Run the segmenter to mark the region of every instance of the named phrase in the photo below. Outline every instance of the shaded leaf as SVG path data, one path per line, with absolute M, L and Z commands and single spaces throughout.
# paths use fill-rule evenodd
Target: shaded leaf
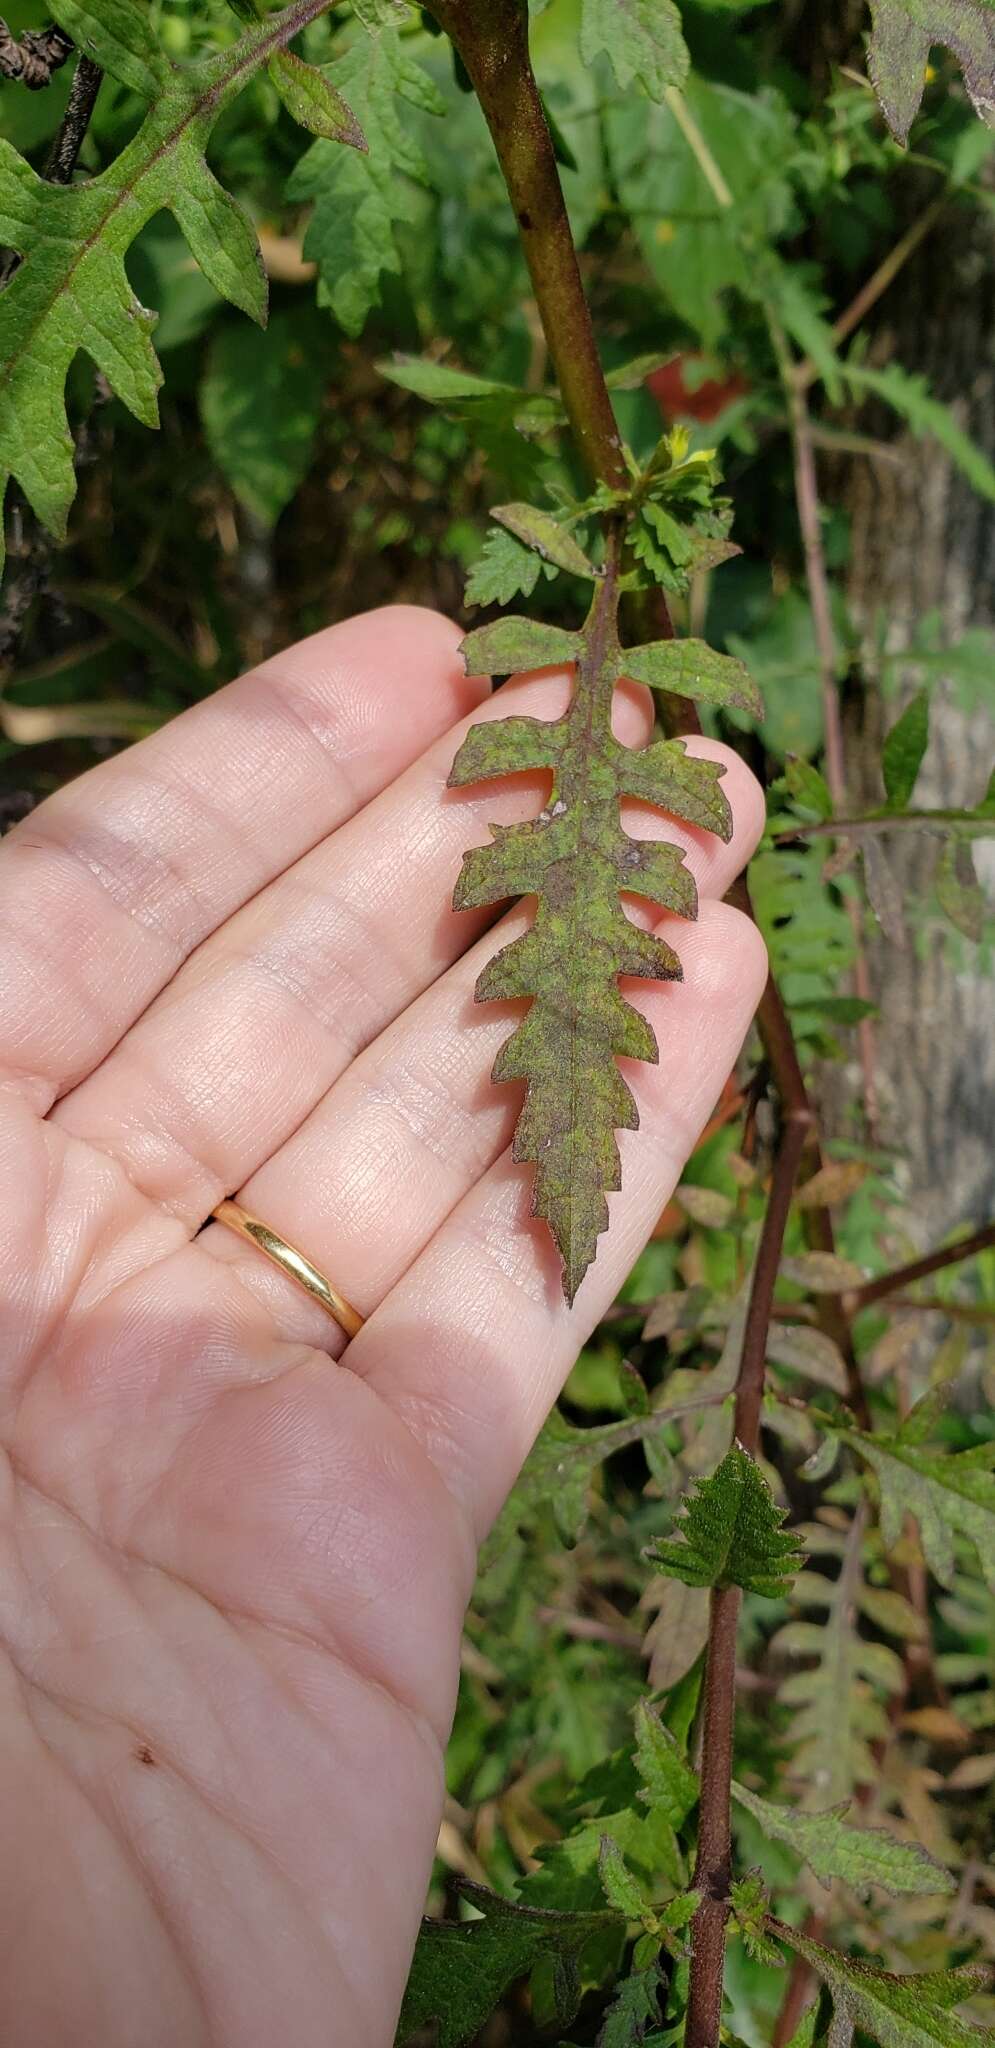
M 633 679 L 653 687 L 714 705 L 732 705 L 758 719 L 764 716 L 763 704 L 758 690 L 744 663 L 732 657 L 716 653 L 703 641 L 673 639 L 625 649 L 625 673 Z
M 811 1813 L 775 1805 L 734 1781 L 733 1797 L 754 1816 L 767 1838 L 792 1848 L 807 1863 L 827 1890 L 834 1879 L 840 1879 L 860 1893 L 876 1885 L 894 1894 L 927 1895 L 955 1892 L 955 1880 L 917 1844 L 904 1842 L 881 1828 L 860 1828 L 846 1822 L 846 1804 L 826 1811 Z
M 692 1221 L 702 1227 L 712 1229 L 723 1229 L 728 1224 L 735 1205 L 731 1198 L 718 1190 L 699 1186 L 692 1183 L 683 1183 L 675 1192 L 675 1198 Z
M 882 1537 L 889 1550 L 900 1540 L 905 1514 L 911 1514 L 918 1523 L 924 1556 L 935 1576 L 946 1586 L 953 1585 L 955 1561 L 954 1534 L 964 1537 L 975 1549 L 988 1586 L 995 1589 L 995 1442 L 982 1443 L 965 1451 L 948 1453 L 926 1449 L 915 1433 L 917 1410 L 913 1410 L 905 1429 L 893 1436 L 872 1436 L 857 1430 L 842 1432 L 877 1474 L 880 1489 Z M 927 1412 L 930 1418 L 937 1412 L 930 1400 Z
M 767 1357 L 773 1361 L 786 1366 L 818 1384 L 827 1386 L 844 1396 L 849 1388 L 846 1364 L 839 1347 L 822 1331 L 805 1324 L 786 1324 L 778 1321 L 771 1324 L 767 1341 Z
M 936 896 L 941 908 L 952 924 L 970 940 L 979 943 L 984 934 L 987 911 L 986 899 L 977 878 L 971 845 L 962 839 L 948 838 L 942 847 L 935 875 Z
M 676 1833 L 697 1804 L 699 1793 L 698 1777 L 687 1762 L 676 1740 L 663 1723 L 658 1713 L 644 1701 L 639 1701 L 635 1718 L 636 1733 L 635 1762 L 641 1782 L 640 1799 L 663 1816 Z
M 596 2048 L 634 2048 L 645 2039 L 648 2027 L 655 2025 L 659 2018 L 660 1972 L 653 1963 L 649 1968 L 636 1971 L 621 1981 L 607 2010 L 596 2040 Z
M 667 1691 L 682 1679 L 695 1663 L 707 1641 L 709 1612 L 708 1589 L 688 1586 L 677 1580 L 664 1580 L 654 1595 L 655 1615 L 647 1634 L 644 1647 L 649 1653 L 649 1684 L 654 1691 Z
M 681 1542 L 658 1541 L 646 1554 L 655 1568 L 692 1586 L 737 1586 L 769 1598 L 779 1598 L 787 1591 L 802 1560 L 793 1536 L 782 1529 L 786 1515 L 775 1504 L 758 1466 L 738 1444 L 734 1444 L 711 1478 L 698 1480 L 694 1493 L 684 1499 L 685 1516 L 678 1526 Z
M 681 14 L 674 0 L 583 0 L 581 19 L 580 46 L 584 62 L 590 64 L 602 53 L 610 57 L 618 83 L 623 90 L 636 79 L 653 99 L 662 100 L 668 87 L 680 86 L 687 76 L 691 61 L 681 30 Z
M 929 728 L 929 699 L 926 691 L 920 691 L 912 699 L 885 737 L 882 755 L 882 772 L 889 809 L 902 810 L 908 806 L 928 744 Z
M 894 362 L 877 370 L 848 359 L 843 368 L 845 380 L 857 389 L 871 391 L 895 409 L 916 435 L 930 435 L 938 441 L 979 494 L 995 501 L 995 469 L 984 453 L 960 426 L 951 410 L 932 395 L 925 378 L 910 373 Z M 991 15 L 987 0 L 983 0 L 985 13 Z M 975 0 L 965 0 L 971 6 Z
M 966 85 L 978 114 L 990 124 L 995 108 L 995 15 L 988 0 L 871 0 L 872 31 L 868 51 L 868 67 L 890 129 L 898 141 L 904 143 L 920 106 L 931 48 L 936 44 L 949 48 L 961 64 Z
M 870 836 L 863 843 L 861 849 L 866 890 L 869 903 L 885 935 L 897 946 L 902 947 L 905 943 L 904 903 L 901 890 L 889 861 L 879 840 Z
M 478 2032 L 509 1985 L 530 1971 L 542 1955 L 551 1954 L 556 1959 L 557 2019 L 565 2026 L 573 2016 L 579 1999 L 578 1961 L 584 1947 L 595 1935 L 621 1924 L 613 1912 L 561 1913 L 510 1901 L 466 1880 L 460 1880 L 458 1891 L 483 1917 L 459 1923 L 423 1920 L 396 2035 L 399 2046 L 433 2018 L 439 2021 L 439 2048 L 460 2048 Z
M 814 1293 L 840 1293 L 862 1286 L 865 1275 L 856 1263 L 837 1254 L 812 1251 L 783 1257 L 780 1269 L 784 1277 Z
M 852 2027 L 862 2026 L 882 2048 L 981 2048 L 981 2044 L 995 2042 L 995 2033 L 988 2029 L 979 2030 L 956 2017 L 954 2008 L 988 1984 L 989 1972 L 971 1968 L 914 1975 L 896 1975 L 826 1947 L 780 1921 L 770 1921 L 771 1931 L 807 1961 L 830 1990 L 836 2012 Z
M 211 342 L 199 393 L 201 415 L 208 444 L 221 472 L 240 499 L 264 525 L 271 526 L 293 496 L 308 468 L 326 389 L 328 366 L 323 357 L 320 317 L 310 307 L 301 312 L 280 312 L 264 331 L 231 321 L 219 327 Z
M 847 1201 L 865 1181 L 871 1169 L 864 1161 L 833 1161 L 824 1166 L 798 1188 L 794 1198 L 797 1206 L 802 1209 L 836 1205 Z

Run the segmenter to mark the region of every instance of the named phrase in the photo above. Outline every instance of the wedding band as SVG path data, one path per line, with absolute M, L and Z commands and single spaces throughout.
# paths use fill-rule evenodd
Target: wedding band
M 350 1339 L 356 1336 L 363 1326 L 363 1318 L 310 1260 L 263 1221 L 230 1200 L 225 1200 L 213 1212 L 214 1218 L 254 1245 L 326 1310 Z

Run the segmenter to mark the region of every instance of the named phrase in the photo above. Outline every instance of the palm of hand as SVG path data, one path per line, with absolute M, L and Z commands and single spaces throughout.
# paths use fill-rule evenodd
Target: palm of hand
M 478 1541 L 583 1338 L 631 1261 L 736 1053 L 763 975 L 752 928 L 716 903 L 683 940 L 687 984 L 642 998 L 661 1009 L 661 1066 L 641 1086 L 646 1130 L 629 1148 L 627 1197 L 574 1311 L 563 1306 L 550 1247 L 528 1218 L 528 1179 L 506 1153 L 515 1104 L 486 1080 L 510 1007 L 472 1008 L 480 960 L 507 937 L 446 910 L 459 850 L 490 819 L 536 808 L 528 786 L 451 803 L 442 786 L 458 737 L 446 728 L 482 698 L 459 674 L 452 631 L 429 614 L 394 612 L 334 628 L 63 792 L 6 842 L 0 860 L 0 1272 L 2 1767 L 7 1840 L 2 1909 L 10 1940 L 0 2009 L 7 2048 L 169 2048 L 206 2043 L 387 2048 L 431 1865 L 463 1609 Z M 335 1329 L 255 1252 L 204 1218 L 232 1188 L 321 1263 L 370 1319 L 339 1365 Z M 703 890 L 721 894 L 757 834 L 757 793 L 737 764 L 728 776 L 739 829 L 732 850 L 684 833 Z M 552 676 L 513 687 L 539 715 L 554 715 L 567 685 Z M 634 697 L 623 715 L 634 738 L 646 714 Z

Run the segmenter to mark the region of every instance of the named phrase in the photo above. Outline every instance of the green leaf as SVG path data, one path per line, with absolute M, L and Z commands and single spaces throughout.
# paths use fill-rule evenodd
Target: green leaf
M 774 1967 L 783 1967 L 783 1959 L 778 1949 L 766 1934 L 766 1925 L 770 1904 L 770 1897 L 759 1870 L 754 1870 L 733 1881 L 730 1892 L 733 1914 L 748 1953 L 754 1961 Z
M 855 1430 L 840 1433 L 876 1471 L 880 1488 L 882 1537 L 887 1548 L 893 1548 L 900 1538 L 906 1514 L 911 1514 L 918 1523 L 924 1556 L 934 1575 L 946 1586 L 953 1585 L 955 1563 L 954 1534 L 962 1536 L 975 1548 L 987 1584 L 995 1591 L 995 1472 L 995 1442 L 985 1442 L 962 1452 L 949 1453 L 927 1450 L 917 1436 L 921 1417 L 930 1423 L 936 1410 L 931 1402 L 913 1410 L 904 1428 L 895 1436 L 874 1436 Z
M 737 659 L 717 653 L 703 641 L 695 639 L 673 640 L 656 642 L 624 650 L 625 672 L 630 678 L 656 688 L 702 702 L 721 706 L 733 705 L 758 720 L 764 716 L 762 700 L 745 664 Z
M 666 1409 L 594 1427 L 578 1428 L 566 1421 L 558 1409 L 552 1410 L 482 1552 L 480 1570 L 484 1572 L 507 1547 L 509 1539 L 523 1518 L 547 1503 L 551 1504 L 559 1532 L 568 1544 L 576 1543 L 587 1514 L 589 1493 L 594 1472 L 610 1456 L 636 1442 L 646 1442 L 663 1431 L 669 1421 L 686 1409 Z
M 668 88 L 681 86 L 689 73 L 690 57 L 682 33 L 680 12 L 674 0 L 583 0 L 581 19 L 580 45 L 583 62 L 590 64 L 603 53 L 610 57 L 619 86 L 624 90 L 636 79 L 653 100 L 662 100 Z
M 508 675 L 517 671 L 576 662 L 583 644 L 580 636 L 558 627 L 516 616 L 507 616 L 490 625 L 477 629 L 465 638 L 460 648 L 468 674 Z
M 319 68 L 304 62 L 291 52 L 280 50 L 271 58 L 268 66 L 269 74 L 282 102 L 295 121 L 312 134 L 365 151 L 367 146 L 363 131 L 347 103 Z
M 848 1291 L 861 1286 L 865 1278 L 862 1268 L 853 1261 L 834 1253 L 807 1252 L 795 1255 L 786 1255 L 781 1259 L 780 1271 L 785 1277 L 814 1294 L 834 1294 Z
M 868 67 L 892 134 L 903 144 L 920 106 L 931 48 L 936 44 L 949 48 L 960 62 L 968 90 L 979 116 L 990 124 L 995 103 L 995 14 L 989 0 L 871 0 L 872 30 L 868 50 Z
M 664 1725 L 658 1713 L 644 1700 L 637 1705 L 635 1721 L 636 1729 L 635 1763 L 643 1787 L 638 1797 L 656 1812 L 662 1813 L 676 1833 L 699 1801 L 699 1782 L 672 1734 Z
M 978 881 L 970 845 L 963 840 L 951 837 L 942 846 L 935 876 L 936 895 L 941 908 L 953 925 L 969 939 L 977 943 L 984 935 L 987 912 L 986 899 Z
M 519 595 L 530 596 L 542 573 L 552 574 L 534 553 L 511 534 L 492 527 L 486 535 L 481 554 L 471 568 L 466 585 L 465 596 L 469 604 L 507 604 Z
M 170 68 L 156 42 L 148 9 L 136 0 L 56 0 L 51 11 L 79 48 L 113 77 L 146 100 L 152 99 L 167 82 Z
M 805 1959 L 830 1990 L 837 2018 L 864 2029 L 881 2048 L 982 2048 L 982 2044 L 995 2042 L 995 2032 L 989 2029 L 979 2030 L 955 2017 L 954 2008 L 988 1984 L 989 1971 L 970 1968 L 913 1975 L 896 1975 L 827 1948 L 778 1920 L 770 1921 L 770 1931 Z
M 532 1005 L 496 1059 L 493 1079 L 528 1083 L 512 1149 L 516 1159 L 537 1162 L 533 1211 L 547 1220 L 564 1261 L 564 1293 L 572 1301 L 609 1219 L 605 1192 L 621 1184 L 616 1130 L 639 1125 L 635 1102 L 616 1065 L 616 1056 L 656 1060 L 656 1040 L 644 1017 L 619 993 L 618 975 L 674 980 L 681 973 L 678 958 L 666 941 L 629 920 L 620 895 L 636 893 L 686 918 L 696 914 L 696 892 L 681 851 L 665 842 L 631 839 L 621 826 L 619 801 L 633 795 L 728 837 L 732 820 L 719 784 L 720 765 L 689 757 L 681 741 L 658 741 L 638 752 L 619 744 L 610 727 L 615 684 L 626 666 L 616 636 L 617 589 L 609 577 L 599 581 L 576 667 L 573 701 L 554 723 L 521 717 L 473 726 L 448 778 L 454 787 L 529 767 L 552 772 L 551 793 L 539 817 L 509 828 L 492 827 L 493 841 L 466 854 L 454 897 L 455 908 L 477 908 L 519 895 L 538 898 L 535 924 L 487 964 L 475 988 L 478 1001 L 531 997 Z
M 642 1920 L 652 1915 L 652 1901 L 647 1887 L 627 1866 L 623 1854 L 616 1841 L 608 1834 L 602 1834 L 599 1855 L 599 1874 L 606 1899 L 613 1910 L 629 1921 Z
M 287 185 L 288 199 L 314 204 L 304 240 L 304 254 L 319 266 L 318 297 L 349 335 L 359 335 L 372 308 L 379 302 L 384 274 L 401 271 L 395 232 L 401 223 L 417 217 L 417 188 L 430 184 L 429 166 L 415 135 L 410 108 L 441 115 L 446 106 L 425 72 L 412 60 L 396 30 L 386 25 L 371 41 L 362 36 L 328 69 L 327 78 L 351 109 L 366 140 L 368 152 L 342 151 L 326 138 L 317 140 L 298 163 Z
M 882 756 L 882 770 L 888 805 L 891 810 L 903 810 L 908 806 L 928 744 L 929 730 L 929 700 L 927 692 L 921 691 L 915 695 L 885 737 Z
M 645 2040 L 648 2028 L 655 2025 L 659 2018 L 660 1972 L 654 1963 L 648 1968 L 635 1971 L 616 1986 L 616 1993 L 606 2013 L 596 2039 L 596 2048 L 636 2048 Z
M 659 1541 L 646 1555 L 655 1568 L 692 1586 L 737 1586 L 768 1598 L 782 1598 L 803 1560 L 792 1535 L 783 1531 L 785 1512 L 777 1508 L 758 1466 L 738 1444 L 733 1445 L 711 1478 L 700 1479 L 693 1494 L 685 1498 L 680 1542 Z
M 812 812 L 815 817 L 827 819 L 833 814 L 833 800 L 824 777 L 811 763 L 797 755 L 789 754 L 785 761 L 784 778 L 789 794 L 797 805 Z
M 919 1845 L 901 1841 L 881 1828 L 858 1828 L 845 1822 L 846 1804 L 822 1812 L 810 1813 L 774 1805 L 734 1780 L 733 1797 L 752 1814 L 767 1837 L 794 1850 L 808 1864 L 827 1890 L 833 1879 L 840 1879 L 860 1893 L 875 1885 L 891 1893 L 923 1896 L 955 1892 L 955 1879 Z
M 492 517 L 544 560 L 566 571 L 590 579 L 596 576 L 596 570 L 572 536 L 550 512 L 525 504 L 515 503 L 492 507 Z
M 916 435 L 932 435 L 944 448 L 978 494 L 995 501 L 995 467 L 959 425 L 948 407 L 932 396 L 925 378 L 911 374 L 895 363 L 879 370 L 856 364 L 851 358 L 842 366 L 846 381 L 858 390 L 867 390 L 882 398 L 902 416 Z
M 0 496 L 9 476 L 16 478 L 41 522 L 61 535 L 76 488 L 64 402 L 65 377 L 77 350 L 87 353 L 121 399 L 141 422 L 155 426 L 161 372 L 149 337 L 155 318 L 137 303 L 123 261 L 136 234 L 160 209 L 171 209 L 204 273 L 217 290 L 261 322 L 266 316 L 266 287 L 254 231 L 207 167 L 204 152 L 216 120 L 297 22 L 292 9 L 270 16 L 231 47 L 183 69 L 165 63 L 148 39 L 145 11 L 122 0 L 98 17 L 70 4 L 59 16 L 121 83 L 157 96 L 138 132 L 106 171 L 66 188 L 40 179 L 6 141 L 0 142 L 0 238 L 24 257 L 0 298 Z
M 509 1985 L 529 1972 L 544 1954 L 554 1957 L 554 1982 L 557 1992 L 557 2020 L 566 2026 L 579 2003 L 578 1961 L 589 1940 L 621 1924 L 612 1912 L 564 1913 L 531 1907 L 505 1899 L 463 1879 L 459 1892 L 483 1917 L 461 1923 L 423 1920 L 396 2034 L 399 2046 L 433 2018 L 439 2021 L 438 2048 L 461 2048 L 477 2034 Z
M 199 395 L 204 431 L 214 459 L 242 503 L 266 526 L 272 526 L 308 471 L 329 369 L 323 357 L 320 318 L 309 308 L 302 313 L 280 312 L 265 331 L 230 322 L 220 326 L 211 343 Z

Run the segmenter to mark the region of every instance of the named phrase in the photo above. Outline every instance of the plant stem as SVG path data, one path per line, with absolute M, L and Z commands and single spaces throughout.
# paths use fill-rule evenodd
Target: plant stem
M 947 205 L 949 195 L 945 192 L 929 204 L 885 257 L 832 326 L 833 337 L 837 344 L 845 341 L 888 288 L 915 251 L 930 232 Z M 794 366 L 793 377 L 797 388 L 804 392 L 821 374 L 816 365 L 807 359 Z
M 901 829 L 930 829 L 941 831 L 946 827 L 960 827 L 964 837 L 995 836 L 995 813 L 977 818 L 961 809 L 935 808 L 891 813 L 880 809 L 862 814 L 842 815 L 809 823 L 801 822 L 775 835 L 775 844 L 789 843 L 801 839 L 823 836 L 872 836 Z
M 814 445 L 807 402 L 784 330 L 772 307 L 766 307 L 767 323 L 787 403 L 794 461 L 795 494 L 806 569 L 806 577 L 816 642 L 822 696 L 826 778 L 836 811 L 846 806 L 846 768 L 836 671 L 837 655 L 824 550 Z M 863 1094 L 867 1131 L 872 1142 L 876 1142 L 878 1127 L 875 1035 L 869 1016 L 858 1022 L 857 1033 L 863 1080 Z M 860 906 L 854 898 L 847 898 L 847 912 L 854 940 L 854 991 L 863 1002 L 871 1000 L 870 981 L 863 941 Z
M 94 108 L 104 73 L 87 55 L 81 55 L 77 64 L 65 113 L 47 162 L 44 175 L 49 182 L 67 186 L 71 181 Z
M 603 374 L 548 127 L 529 54 L 527 9 L 516 0 L 432 0 L 431 10 L 458 50 L 487 120 L 519 229 L 536 301 L 567 417 L 579 450 L 592 477 L 622 489 L 628 482 L 617 424 Z
M 995 1247 L 995 1222 L 990 1222 L 965 1239 L 923 1256 L 889 1273 L 872 1280 L 846 1296 L 848 1309 L 853 1313 L 908 1286 L 919 1279 L 959 1263 L 981 1252 Z M 943 1303 L 937 1302 L 936 1307 L 946 1307 Z

